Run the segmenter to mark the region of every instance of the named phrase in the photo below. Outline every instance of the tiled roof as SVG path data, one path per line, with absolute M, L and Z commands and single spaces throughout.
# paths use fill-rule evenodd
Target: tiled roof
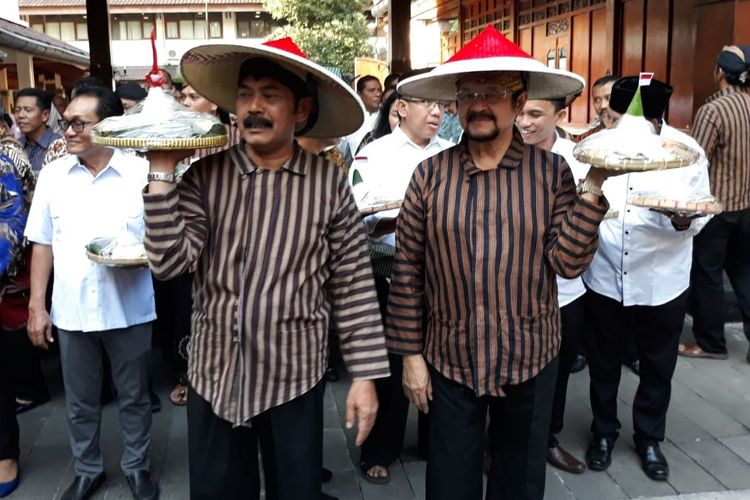
M 22 25 L 0 18 L 0 48 L 9 48 L 16 49 L 49 59 L 89 66 L 89 53 L 71 45 Z
M 127 6 L 203 6 L 207 3 L 210 5 L 246 5 L 249 7 L 258 8 L 262 1 L 250 2 L 246 0 L 108 0 L 110 7 Z M 87 0 L 19 0 L 19 6 L 21 9 L 26 8 L 49 7 L 85 7 Z

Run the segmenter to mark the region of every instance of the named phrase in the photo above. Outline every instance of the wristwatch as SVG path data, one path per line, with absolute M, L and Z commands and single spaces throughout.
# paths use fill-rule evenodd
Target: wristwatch
M 176 177 L 174 173 L 160 172 L 148 172 L 147 179 L 149 182 L 154 181 L 159 181 L 172 183 L 176 183 Z
M 590 193 L 595 195 L 601 197 L 603 196 L 603 192 L 601 188 L 583 179 L 579 181 L 576 189 L 576 193 L 580 196 L 586 193 Z

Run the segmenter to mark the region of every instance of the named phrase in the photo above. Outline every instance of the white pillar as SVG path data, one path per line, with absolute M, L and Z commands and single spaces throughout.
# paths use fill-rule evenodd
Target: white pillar
M 33 56 L 29 54 L 18 52 L 16 64 L 18 75 L 19 85 L 19 89 L 30 87 L 35 87 L 35 77 L 33 65 Z

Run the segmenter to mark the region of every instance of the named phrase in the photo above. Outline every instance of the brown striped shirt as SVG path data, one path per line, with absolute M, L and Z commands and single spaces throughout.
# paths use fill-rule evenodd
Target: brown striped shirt
M 705 104 L 698 109 L 694 122 L 693 136 L 705 151 L 709 164 L 709 175 L 712 195 L 718 198 L 723 203 L 725 211 L 736 211 L 750 208 L 750 94 L 737 87 L 729 87 L 715 93 L 708 98 Z
M 560 343 L 560 321 L 555 274 L 568 278 L 580 275 L 590 263 L 598 244 L 598 225 L 609 207 L 604 199 L 596 206 L 576 196 L 573 175 L 562 157 L 524 143 L 516 130 L 512 143 L 497 169 L 482 172 L 473 162 L 465 141 L 422 162 L 416 169 L 406 194 L 397 223 L 397 246 L 386 321 L 386 333 L 389 350 L 401 354 L 424 354 L 427 361 L 446 377 L 471 388 L 479 395 L 501 395 L 503 385 L 520 383 L 534 376 L 557 355 Z M 424 310 L 427 323 L 423 334 L 422 324 Z
M 364 229 L 344 173 L 327 161 L 296 146 L 291 160 L 279 171 L 257 168 L 239 146 L 195 162 L 175 189 L 165 194 L 145 194 L 146 247 L 153 272 L 160 279 L 174 278 L 196 265 L 193 287 L 192 340 L 188 378 L 197 393 L 210 402 L 216 414 L 236 425 L 246 424 L 253 416 L 305 393 L 321 380 L 327 363 L 327 331 L 330 316 L 334 316 L 340 333 L 341 353 L 354 380 L 378 378 L 390 374 Z

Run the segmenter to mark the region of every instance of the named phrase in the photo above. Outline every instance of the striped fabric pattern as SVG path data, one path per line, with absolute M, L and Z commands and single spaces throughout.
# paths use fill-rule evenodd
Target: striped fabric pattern
M 322 379 L 328 359 L 327 332 L 329 320 L 335 316 L 344 362 L 355 380 L 385 377 L 390 373 L 364 229 L 344 173 L 325 159 L 296 147 L 292 159 L 278 172 L 255 167 L 239 145 L 224 152 L 202 159 L 190 168 L 175 189 L 165 194 L 145 194 L 146 248 L 153 272 L 158 279 L 170 279 L 196 266 L 193 290 L 192 338 L 188 377 L 195 390 L 210 403 L 217 415 L 239 426 L 247 423 L 253 416 L 305 393 Z
M 723 205 L 725 211 L 736 211 L 750 208 L 750 94 L 737 87 L 730 87 L 719 91 L 710 96 L 704 105 L 699 108 L 694 121 L 693 136 L 706 153 L 709 164 L 709 174 L 712 195 L 718 198 Z
M 397 221 L 397 245 L 389 299 L 386 329 L 388 349 L 398 354 L 424 354 L 427 361 L 446 377 L 474 390 L 477 395 L 502 396 L 502 386 L 530 380 L 558 354 L 560 343 L 560 322 L 555 273 L 569 279 L 581 274 L 589 264 L 598 245 L 598 225 L 608 208 L 605 199 L 595 206 L 576 196 L 573 175 L 562 157 L 525 144 L 516 130 L 513 140 L 499 167 L 485 172 L 473 163 L 465 141 L 424 161 L 415 170 Z M 427 323 L 424 331 L 422 323 L 424 311 Z

